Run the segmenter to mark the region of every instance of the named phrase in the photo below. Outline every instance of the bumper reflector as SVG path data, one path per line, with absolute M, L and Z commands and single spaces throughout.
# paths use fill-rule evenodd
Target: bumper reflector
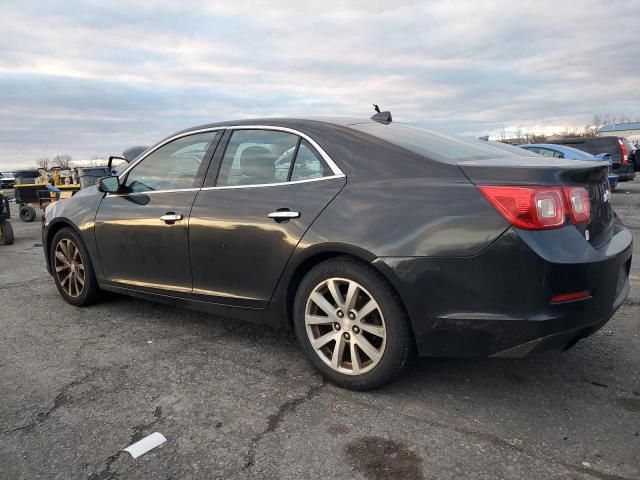
M 551 304 L 563 303 L 568 302 L 576 301 L 591 298 L 591 294 L 589 290 L 580 291 L 569 293 L 554 295 L 551 299 Z

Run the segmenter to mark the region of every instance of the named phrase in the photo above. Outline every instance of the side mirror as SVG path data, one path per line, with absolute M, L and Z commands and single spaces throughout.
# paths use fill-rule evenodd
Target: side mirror
M 97 187 L 100 192 L 109 193 L 119 193 L 121 185 L 120 184 L 119 177 L 115 176 L 109 176 L 105 177 L 99 179 L 97 183 Z

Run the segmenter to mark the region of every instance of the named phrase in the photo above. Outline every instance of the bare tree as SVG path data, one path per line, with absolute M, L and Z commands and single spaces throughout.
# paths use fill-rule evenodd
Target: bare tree
M 506 141 L 506 132 L 504 128 L 501 128 L 499 131 L 499 139 L 502 143 L 505 139 Z
M 522 134 L 523 132 L 521 127 L 517 127 L 515 132 L 515 136 L 518 142 L 520 143 L 522 136 Z
M 600 128 L 607 124 L 608 122 L 609 115 L 594 114 L 592 118 L 592 128 L 589 136 L 596 136 Z
M 620 114 L 618 117 L 618 123 L 627 123 L 631 122 L 631 116 L 627 114 Z
M 61 154 L 63 155 L 57 155 L 53 158 L 52 162 L 54 166 L 58 167 L 64 170 L 66 169 L 70 169 L 71 167 L 72 158 L 70 155 L 66 154 Z
M 51 163 L 50 159 L 46 157 L 42 157 L 37 160 L 37 167 L 48 171 L 50 167 Z
M 597 128 L 592 125 L 586 124 L 583 128 L 582 132 L 580 136 L 589 137 L 595 137 L 597 133 Z

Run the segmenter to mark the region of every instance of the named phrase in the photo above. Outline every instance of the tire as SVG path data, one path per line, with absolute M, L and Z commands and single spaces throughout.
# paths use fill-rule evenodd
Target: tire
M 57 288 L 63 298 L 72 305 L 80 307 L 90 305 L 98 299 L 100 291 L 88 252 L 82 241 L 76 232 L 70 228 L 66 227 L 58 231 L 52 240 L 49 259 L 54 280 Z
M 14 236 L 12 226 L 10 222 L 4 220 L 0 222 L 0 237 L 2 241 L 5 245 L 12 245 L 14 242 Z
M 34 221 L 36 217 L 36 212 L 34 208 L 30 206 L 27 205 L 25 206 L 20 207 L 19 214 L 21 220 L 25 222 L 29 223 Z
M 372 267 L 350 257 L 339 257 L 318 264 L 305 275 L 298 288 L 294 302 L 293 315 L 295 332 L 304 354 L 326 379 L 342 387 L 355 390 L 367 390 L 379 387 L 396 379 L 408 367 L 413 356 L 414 343 L 407 315 L 397 294 L 382 275 Z M 358 293 L 350 296 L 352 290 Z M 354 350 L 357 358 L 353 361 Z

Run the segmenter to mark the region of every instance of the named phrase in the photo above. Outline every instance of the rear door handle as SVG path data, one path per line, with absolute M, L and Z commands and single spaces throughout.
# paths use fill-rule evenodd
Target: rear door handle
M 168 224 L 172 224 L 183 219 L 183 216 L 179 214 L 176 214 L 172 212 L 168 212 L 167 214 L 161 216 L 159 220 L 163 221 Z
M 300 216 L 300 212 L 291 211 L 287 210 L 281 210 L 283 211 L 278 211 L 272 212 L 268 214 L 268 217 L 273 219 L 280 220 L 286 219 L 299 218 Z

